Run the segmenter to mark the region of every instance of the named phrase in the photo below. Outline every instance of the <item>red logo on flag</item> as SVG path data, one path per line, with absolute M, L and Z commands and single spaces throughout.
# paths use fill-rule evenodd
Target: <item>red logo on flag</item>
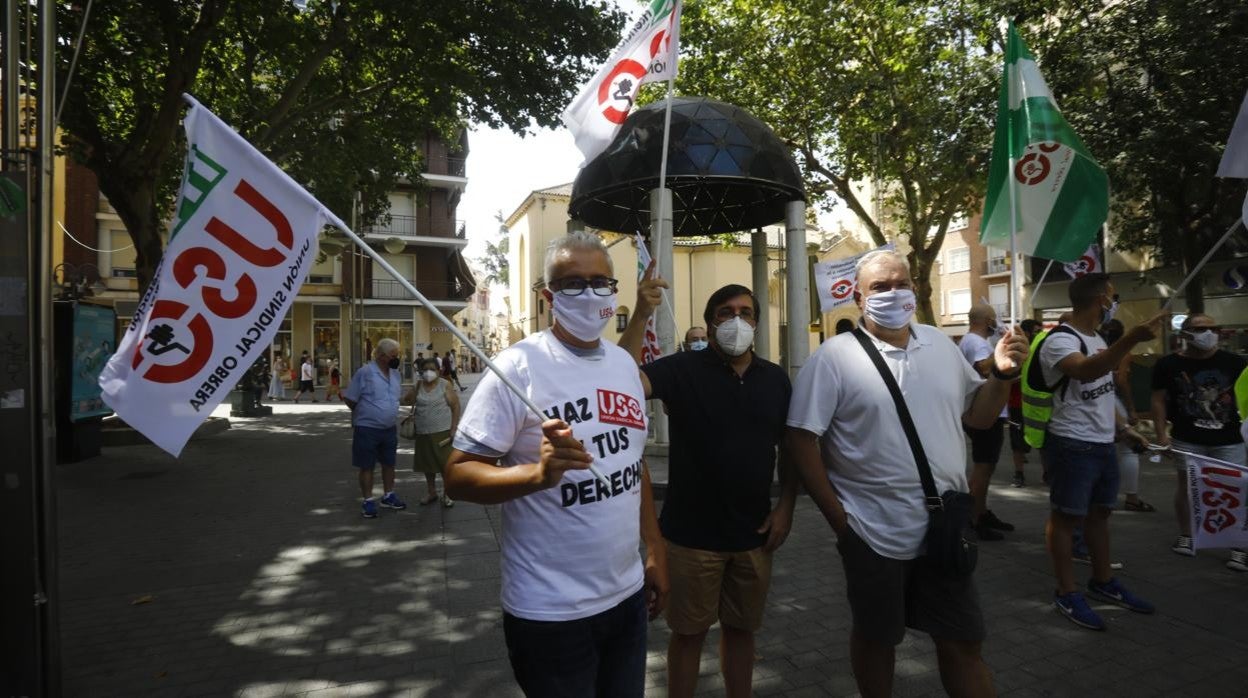
M 599 417 L 600 422 L 645 430 L 644 412 L 640 401 L 635 397 L 622 393 L 602 389 L 598 389 L 597 393 Z
M 831 290 L 831 296 L 837 300 L 841 300 L 851 295 L 854 289 L 854 283 L 847 279 L 841 279 L 832 285 Z
M 1049 160 L 1046 156 L 1032 151 L 1023 156 L 1015 166 L 1014 175 L 1019 182 L 1026 185 L 1034 185 L 1043 181 L 1048 175 L 1051 168 Z
M 599 85 L 597 97 L 600 105 L 604 105 L 603 114 L 609 121 L 618 125 L 624 123 L 633 104 L 633 96 L 636 92 L 636 85 L 647 73 L 646 67 L 631 59 L 624 59 L 618 63 Z M 612 104 L 608 104 L 608 99 L 612 102 L 623 101 L 623 109 L 618 108 Z

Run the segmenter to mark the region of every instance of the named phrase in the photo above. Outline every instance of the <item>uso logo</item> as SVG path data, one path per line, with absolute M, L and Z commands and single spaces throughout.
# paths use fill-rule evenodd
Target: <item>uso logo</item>
M 645 430 L 644 412 L 640 401 L 635 397 L 622 393 L 597 388 L 598 412 L 598 418 L 600 422 L 635 428 Z
M 252 208 L 272 226 L 276 245 L 261 247 L 217 217 L 210 218 L 204 231 L 229 251 L 225 256 L 211 248 L 200 246 L 184 249 L 172 263 L 174 282 L 184 290 L 199 284 L 202 309 L 192 310 L 190 306 L 170 299 L 157 299 L 153 307 L 147 347 L 141 342 L 136 346 L 131 368 L 137 370 L 148 359 L 166 354 L 181 358 L 176 363 L 151 362 L 143 375 L 145 379 L 159 383 L 180 383 L 198 375 L 213 355 L 213 321 L 238 319 L 257 306 L 257 286 L 248 272 L 280 266 L 288 260 L 294 241 L 293 231 L 285 215 L 246 180 L 241 180 L 232 193 Z M 189 330 L 189 348 L 175 332 L 173 324 L 180 324 Z M 235 273 L 239 274 L 229 293 L 234 299 L 228 299 L 221 289 Z
M 832 285 L 830 293 L 833 298 L 838 300 L 842 300 L 850 296 L 854 289 L 855 284 L 851 281 L 847 279 L 841 279 Z

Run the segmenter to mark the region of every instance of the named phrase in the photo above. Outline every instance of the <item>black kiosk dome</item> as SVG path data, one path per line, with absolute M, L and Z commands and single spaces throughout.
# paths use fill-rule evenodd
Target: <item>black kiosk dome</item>
M 741 231 L 784 221 L 787 202 L 806 199 L 801 175 L 788 149 L 765 124 L 737 106 L 698 97 L 673 98 L 672 103 L 666 186 L 672 191 L 674 236 L 699 236 Z M 661 101 L 641 108 L 629 116 L 610 145 L 582 168 L 573 185 L 569 215 L 597 229 L 644 234 L 650 229 L 649 192 L 658 187 L 666 103 Z

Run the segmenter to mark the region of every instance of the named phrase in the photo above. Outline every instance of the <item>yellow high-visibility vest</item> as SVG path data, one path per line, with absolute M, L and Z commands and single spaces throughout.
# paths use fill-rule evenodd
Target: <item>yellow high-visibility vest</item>
M 1070 379 L 1065 375 L 1051 387 L 1046 384 L 1038 357 L 1042 343 L 1051 333 L 1060 332 L 1073 334 L 1079 339 L 1081 352 L 1087 355 L 1087 349 L 1081 337 L 1072 329 L 1062 324 L 1050 330 L 1039 332 L 1031 343 L 1029 354 L 1023 365 L 1021 387 L 1022 401 L 1023 434 L 1025 442 L 1034 448 L 1043 448 L 1048 424 L 1052 416 L 1054 393 L 1059 390 L 1064 391 Z

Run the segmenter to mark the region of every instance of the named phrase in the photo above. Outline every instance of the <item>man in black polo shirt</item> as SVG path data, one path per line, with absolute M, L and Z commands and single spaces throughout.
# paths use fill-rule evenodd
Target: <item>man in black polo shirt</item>
M 708 330 L 709 350 L 677 353 L 642 366 L 642 384 L 647 397 L 664 400 L 670 420 L 669 484 L 659 523 L 667 544 L 671 588 L 666 618 L 672 632 L 668 650 L 668 694 L 675 697 L 692 696 L 697 684 L 699 661 L 706 632 L 718 620 L 721 626 L 720 665 L 727 696 L 751 696 L 755 632 L 760 628 L 770 577 L 772 552 L 784 542 L 791 525 L 798 482 L 785 457 L 780 460 L 781 495 L 774 509 L 769 495 L 791 394 L 790 380 L 781 367 L 757 357 L 751 349 L 760 307 L 749 288 L 734 284 L 719 289 L 708 300 L 704 314 Z M 643 327 L 661 300 L 662 279 L 645 278 L 640 286 L 635 311 L 620 343 L 640 360 Z

